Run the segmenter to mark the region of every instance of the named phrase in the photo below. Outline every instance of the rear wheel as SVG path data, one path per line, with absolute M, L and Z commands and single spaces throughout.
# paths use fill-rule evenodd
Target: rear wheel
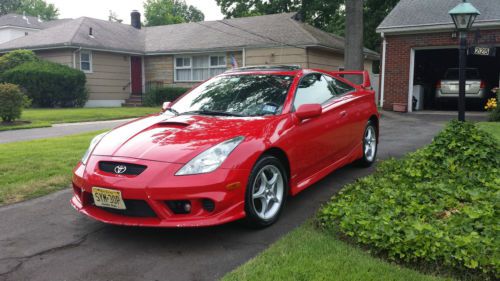
M 262 228 L 270 225 L 277 221 L 286 201 L 286 197 L 288 192 L 288 183 L 285 171 L 281 162 L 275 156 L 267 155 L 259 159 L 252 170 L 247 187 L 245 199 L 245 205 L 246 217 L 245 221 L 249 226 L 257 228 Z
M 363 136 L 363 157 L 356 163 L 363 167 L 369 167 L 375 162 L 377 153 L 378 146 L 377 135 L 377 130 L 376 126 L 373 121 L 369 120 L 367 124 Z

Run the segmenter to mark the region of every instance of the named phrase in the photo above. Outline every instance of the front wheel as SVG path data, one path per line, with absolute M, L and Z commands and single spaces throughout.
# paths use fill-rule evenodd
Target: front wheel
M 251 173 L 247 187 L 245 199 L 245 206 L 246 216 L 245 221 L 247 225 L 256 228 L 262 228 L 270 225 L 277 221 L 286 201 L 288 186 L 287 177 L 283 166 L 279 159 L 273 156 L 267 155 L 258 160 Z
M 376 159 L 378 146 L 377 135 L 377 129 L 373 121 L 369 120 L 367 124 L 363 136 L 363 157 L 356 163 L 363 167 L 369 167 L 374 163 Z

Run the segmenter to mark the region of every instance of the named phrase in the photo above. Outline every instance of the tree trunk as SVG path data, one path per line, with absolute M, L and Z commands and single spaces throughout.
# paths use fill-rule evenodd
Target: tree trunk
M 363 36 L 363 0 L 346 0 L 346 14 L 345 37 L 346 42 L 345 47 L 344 65 L 346 70 L 363 70 L 364 68 Z M 358 76 L 356 77 L 346 77 L 350 80 L 356 83 L 362 83 L 362 77 Z

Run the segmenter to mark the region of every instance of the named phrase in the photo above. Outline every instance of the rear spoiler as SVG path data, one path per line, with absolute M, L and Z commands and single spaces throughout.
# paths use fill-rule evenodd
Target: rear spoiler
M 371 83 L 369 73 L 365 70 L 361 71 L 334 71 L 330 73 L 333 76 L 337 77 L 344 78 L 345 75 L 361 75 L 363 76 L 363 80 L 362 84 L 358 85 L 366 89 L 371 89 Z

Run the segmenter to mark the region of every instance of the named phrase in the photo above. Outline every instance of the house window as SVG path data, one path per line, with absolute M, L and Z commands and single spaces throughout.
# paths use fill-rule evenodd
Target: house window
M 227 68 L 226 63 L 226 59 L 225 55 L 196 55 L 192 56 L 180 56 L 175 58 L 175 81 L 180 82 L 203 81 L 222 73 L 226 71 Z
M 81 51 L 80 54 L 80 69 L 83 71 L 87 73 L 91 73 L 92 71 L 92 52 L 90 51 Z

